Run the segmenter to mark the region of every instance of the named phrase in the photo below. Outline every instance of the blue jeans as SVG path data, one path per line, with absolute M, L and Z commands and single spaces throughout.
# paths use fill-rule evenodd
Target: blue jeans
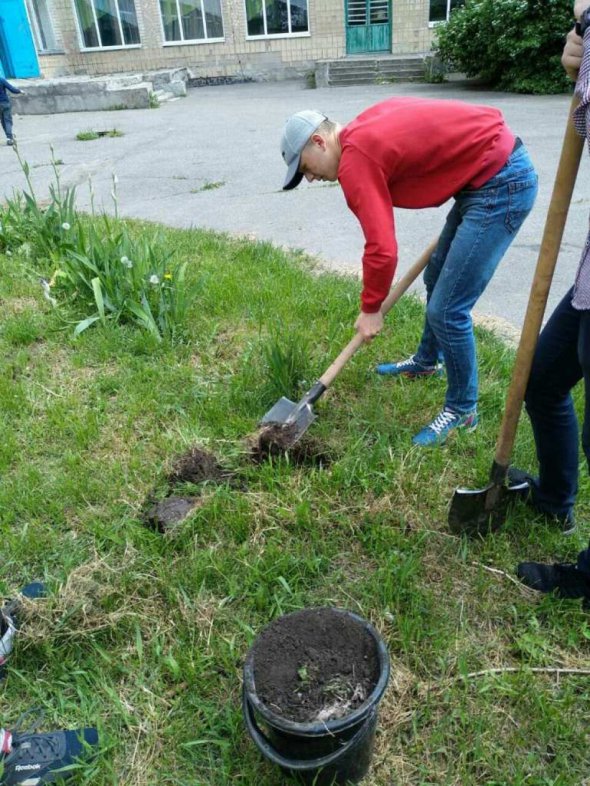
M 4 131 L 8 140 L 13 138 L 13 123 L 10 103 L 0 102 L 0 122 Z
M 572 388 L 583 378 L 585 387 L 585 403 L 582 445 L 590 471 L 590 311 L 575 310 L 571 304 L 573 287 L 560 302 L 541 333 L 536 349 L 525 397 L 526 408 L 532 424 L 539 463 L 539 479 L 532 489 L 534 502 L 541 509 L 560 516 L 566 515 L 572 511 L 578 489 L 578 424 L 571 393 Z M 590 572 L 590 549 L 581 553 L 578 559 L 579 568 Z
M 461 414 L 475 410 L 478 398 L 478 374 L 471 310 L 489 282 L 502 258 L 534 204 L 537 192 L 537 176 L 525 146 L 516 148 L 501 171 L 478 189 L 461 191 L 457 195 L 436 248 L 424 273 L 427 296 L 427 306 L 424 330 L 415 358 L 418 363 L 428 366 L 434 365 L 442 355 L 446 365 L 448 385 L 444 407 Z

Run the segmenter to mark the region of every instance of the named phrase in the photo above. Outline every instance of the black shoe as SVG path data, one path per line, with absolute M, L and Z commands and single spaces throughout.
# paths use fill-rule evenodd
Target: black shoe
M 0 764 L 2 773 L 0 783 L 4 786 L 36 786 L 64 780 L 77 772 L 78 768 L 68 770 L 63 768 L 72 767 L 78 759 L 92 757 L 95 753 L 89 749 L 98 746 L 98 732 L 93 727 L 84 729 L 61 731 L 46 733 L 13 733 L 0 729 Z
M 552 565 L 533 562 L 522 562 L 517 567 L 517 576 L 526 586 L 543 593 L 555 592 L 559 598 L 584 598 L 586 602 L 590 601 L 590 574 L 580 571 L 575 564 L 567 563 L 556 563 Z
M 511 466 L 507 470 L 508 491 L 537 513 L 543 515 L 548 522 L 552 524 L 556 524 L 561 528 L 563 535 L 570 535 L 576 530 L 576 523 L 574 515 L 571 511 L 566 514 L 555 514 L 540 508 L 534 503 L 532 490 L 536 483 L 537 479 L 525 471 Z

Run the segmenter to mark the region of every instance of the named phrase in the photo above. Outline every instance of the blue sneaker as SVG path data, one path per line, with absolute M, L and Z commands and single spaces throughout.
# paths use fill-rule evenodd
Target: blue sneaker
M 413 379 L 417 378 L 435 376 L 441 376 L 443 372 L 442 366 L 439 362 L 433 366 L 425 366 L 415 361 L 415 355 L 403 361 L 396 363 L 389 363 L 379 364 L 376 368 L 376 372 L 381 375 L 400 376 Z
M 19 733 L 0 729 L 0 783 L 4 786 L 36 786 L 43 784 L 62 782 L 80 770 L 75 763 L 80 759 L 88 760 L 93 758 L 98 742 L 98 732 L 94 727 L 76 730 L 66 730 L 47 733 Z
M 449 409 L 444 408 L 430 424 L 425 427 L 411 439 L 413 444 L 422 447 L 428 447 L 436 445 L 441 445 L 445 443 L 450 433 L 456 429 L 463 428 L 470 432 L 475 430 L 478 424 L 478 417 L 476 409 L 469 413 L 463 414 L 456 413 Z

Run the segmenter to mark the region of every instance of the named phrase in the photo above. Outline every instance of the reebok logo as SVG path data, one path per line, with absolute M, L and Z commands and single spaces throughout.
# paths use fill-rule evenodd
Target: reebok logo
M 15 771 L 25 771 L 36 770 L 41 768 L 41 764 L 31 764 L 27 765 L 16 765 L 15 767 Z

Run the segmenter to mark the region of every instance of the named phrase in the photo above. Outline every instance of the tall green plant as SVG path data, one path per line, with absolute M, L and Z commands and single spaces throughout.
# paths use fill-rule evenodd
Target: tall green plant
M 70 249 L 56 261 L 57 267 L 54 277 L 56 296 L 62 294 L 87 314 L 76 323 L 75 334 L 80 333 L 98 321 L 135 322 L 159 338 L 176 336 L 183 321 L 192 295 L 186 279 L 186 264 L 175 264 L 160 235 L 133 237 L 126 225 L 103 214 L 99 223 L 93 222 L 79 228 L 79 249 Z
M 263 356 L 267 381 L 264 392 L 264 398 L 270 401 L 283 396 L 291 398 L 297 398 L 305 383 L 310 370 L 309 363 L 308 343 L 301 335 L 282 332 L 277 328 L 266 341 L 263 346 Z
M 479 77 L 493 88 L 523 93 L 548 94 L 568 91 L 568 81 L 560 62 L 565 36 L 573 24 L 571 0 L 467 0 L 466 4 L 452 13 L 448 23 L 437 28 L 435 50 L 444 62 L 471 77 Z
M 93 189 L 90 183 L 91 211 L 96 220 L 87 221 L 77 213 L 75 201 L 76 193 L 74 188 L 63 189 L 52 150 L 54 181 L 49 188 L 49 199 L 44 203 L 38 200 L 33 184 L 29 165 L 18 156 L 28 187 L 22 192 L 16 192 L 0 212 L 0 252 L 25 256 L 35 275 L 40 276 L 46 299 L 57 307 L 67 305 L 76 315 L 74 319 L 63 317 L 75 325 L 75 334 L 79 334 L 95 323 L 128 322 L 138 324 L 158 338 L 178 336 L 186 320 L 186 314 L 195 292 L 186 280 L 186 265 L 174 262 L 160 235 L 134 234 L 118 218 L 117 178 L 113 177 L 112 199 L 115 217 L 111 218 L 105 214 L 95 218 Z
M 15 191 L 0 211 L 0 251 L 15 253 L 45 261 L 53 255 L 75 246 L 78 218 L 75 208 L 76 188 L 62 188 L 58 167 L 52 149 L 52 164 L 54 175 L 54 183 L 49 186 L 49 199 L 44 204 L 38 200 L 32 181 L 30 167 L 16 152 L 28 187 L 21 192 Z

